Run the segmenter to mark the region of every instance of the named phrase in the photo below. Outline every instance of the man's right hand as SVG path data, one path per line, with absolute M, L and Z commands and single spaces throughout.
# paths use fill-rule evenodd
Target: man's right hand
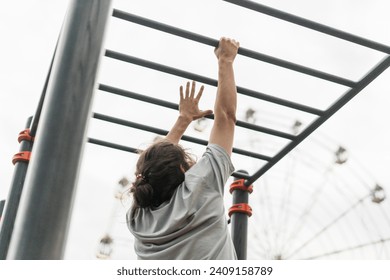
M 238 42 L 233 39 L 222 37 L 219 42 L 219 44 L 217 48 L 216 48 L 214 52 L 219 61 L 225 62 L 229 62 L 233 63 L 239 48 L 239 42 Z

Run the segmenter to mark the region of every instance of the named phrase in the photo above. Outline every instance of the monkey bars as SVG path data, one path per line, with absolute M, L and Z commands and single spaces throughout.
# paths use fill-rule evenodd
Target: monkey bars
M 64 25 L 38 108 L 30 128 L 33 137 L 37 131 L 33 152 L 25 183 L 27 192 L 23 192 L 21 205 L 7 258 L 20 259 L 55 259 L 62 258 L 82 148 L 85 138 L 85 133 L 102 45 L 107 15 L 110 10 L 110 1 L 73 0 Z M 241 47 L 237 54 L 329 82 L 338 84 L 348 88 L 343 95 L 324 111 L 320 109 L 273 96 L 237 85 L 237 92 L 243 95 L 313 115 L 314 121 L 298 134 L 294 135 L 269 128 L 241 121 L 237 121 L 237 126 L 287 140 L 288 144 L 273 155 L 264 155 L 251 151 L 235 148 L 232 152 L 266 162 L 253 174 L 245 174 L 237 171 L 233 174 L 236 179 L 245 179 L 244 186 L 249 186 L 271 168 L 390 66 L 390 47 L 337 29 L 250 1 L 242 0 L 226 0 L 224 1 L 332 36 L 384 53 L 384 59 L 359 80 L 355 81 Z M 127 21 L 199 43 L 214 47 L 218 46 L 218 40 L 126 12 L 114 9 L 111 16 Z M 183 70 L 108 49 L 103 53 L 108 58 L 133 64 L 156 71 L 189 79 L 213 86 L 219 85 L 216 80 Z M 171 109 L 177 110 L 179 105 L 104 84 L 99 84 L 99 90 Z M 164 135 L 168 131 L 108 116 L 95 112 L 92 117 L 100 120 Z M 88 142 L 99 145 L 137 154 L 137 149 L 88 137 Z M 183 140 L 207 146 L 207 141 L 184 135 Z M 8 201 L 2 219 L 6 219 L 8 205 L 15 205 L 16 201 Z M 12 229 L 2 226 L 2 233 L 7 229 L 8 243 Z M 8 248 L 8 244 L 3 243 L 1 248 Z M 3 251 L 1 255 L 7 255 L 7 251 Z

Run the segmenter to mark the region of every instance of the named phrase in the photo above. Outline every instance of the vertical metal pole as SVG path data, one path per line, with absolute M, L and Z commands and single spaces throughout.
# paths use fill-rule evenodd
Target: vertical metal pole
M 58 39 L 57 42 L 52 58 L 48 72 L 40 98 L 40 99 L 37 106 L 36 111 L 31 122 L 30 131 L 30 135 L 34 138 L 36 134 L 39 121 L 45 99 L 48 83 L 50 79 L 52 69 L 54 60 L 58 45 Z M 60 35 L 61 37 L 61 33 L 60 31 Z
M 29 163 L 28 161 L 17 161 L 15 165 L 13 177 L 8 196 L 7 202 L 4 213 L 1 220 L 0 235 L 0 260 L 5 260 L 7 255 L 8 250 L 12 234 L 14 227 L 15 220 L 17 213 L 22 192 Z M 20 152 L 31 152 L 33 144 L 33 141 L 23 140 L 20 143 Z M 28 118 L 25 128 L 29 128 L 33 117 Z
M 4 215 L 4 219 L 1 219 L 3 227 L 0 222 L 0 260 L 6 259 L 9 246 L 20 200 L 27 171 L 29 161 L 22 161 L 16 163 L 14 174 L 14 177 L 11 184 L 9 196 L 7 204 L 7 210 Z M 48 83 L 58 43 L 58 39 L 57 42 L 46 78 L 39 102 L 34 116 L 29 118 L 26 125 L 26 129 L 30 128 L 29 133 L 30 137 L 35 137 L 44 101 Z M 32 151 L 32 142 L 25 139 L 21 143 L 20 151 Z
M 0 203 L 0 223 L 2 220 L 2 214 L 4 209 L 5 201 L 6 200 L 1 200 Z
M 231 233 L 233 242 L 236 252 L 238 260 L 245 260 L 247 257 L 247 241 L 248 219 L 248 215 L 244 213 L 233 213 L 231 217 Z M 248 204 L 249 197 L 249 193 L 246 191 L 238 190 L 234 190 L 232 194 L 233 196 L 233 205 L 236 204 L 244 203 Z M 240 173 L 248 174 L 248 172 L 242 170 L 237 171 Z M 234 177 L 234 180 L 238 180 L 239 178 Z
M 90 111 L 99 59 L 102 55 L 102 42 L 107 19 L 112 2 L 108 0 L 86 0 L 80 1 L 72 0 L 67 14 L 59 41 L 43 106 L 33 152 L 27 174 L 25 186 L 21 201 L 7 258 L 12 259 L 59 259 L 63 257 L 81 156 L 86 138 L 85 135 L 87 123 L 90 118 Z

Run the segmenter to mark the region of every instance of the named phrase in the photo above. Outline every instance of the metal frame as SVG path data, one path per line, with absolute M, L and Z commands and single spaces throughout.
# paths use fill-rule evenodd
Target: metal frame
M 311 114 L 317 117 L 313 122 L 297 135 L 292 135 L 284 132 L 239 121 L 236 125 L 249 129 L 290 140 L 288 144 L 273 156 L 261 155 L 262 159 L 266 162 L 258 171 L 251 175 L 237 173 L 233 176 L 246 179 L 245 185 L 249 186 L 259 178 L 327 120 L 384 71 L 390 66 L 390 56 L 387 56 L 357 82 L 277 58 L 251 50 L 239 47 L 238 54 L 317 78 L 330 82 L 349 87 L 345 93 L 326 110 L 322 110 L 265 94 L 257 91 L 237 86 L 237 93 Z M 223 0 L 288 22 L 289 22 L 357 44 L 379 51 L 390 54 L 390 47 L 322 24 L 250 1 L 242 0 Z M 114 17 L 176 36 L 214 47 L 218 46 L 218 40 L 198 34 L 120 10 L 114 9 L 113 13 Z M 114 59 L 169 74 L 193 80 L 213 86 L 219 85 L 217 80 L 186 71 L 111 50 L 106 50 L 105 56 Z M 98 88 L 103 91 L 177 110 L 177 104 L 170 103 L 162 100 L 101 84 Z M 200 144 L 206 144 L 207 142 L 186 138 L 185 140 Z M 151 131 L 157 131 L 151 128 L 147 128 Z
M 8 259 L 62 259 L 82 149 L 85 138 L 86 125 L 89 118 L 91 101 L 102 44 L 103 36 L 111 1 L 99 0 L 73 0 L 58 43 L 58 48 L 48 75 L 39 105 L 31 126 L 31 136 L 37 134 L 32 159 L 27 173 L 25 189 L 10 246 Z M 273 156 L 263 155 L 235 148 L 233 152 L 260 159 L 266 162 L 258 171 L 251 175 L 238 172 L 233 173 L 233 177 L 246 179 L 245 185 L 249 186 L 286 155 L 390 66 L 390 47 L 370 40 L 247 0 L 224 0 L 224 1 L 351 42 L 388 54 L 381 62 L 357 82 L 254 51 L 240 47 L 238 54 L 330 82 L 345 86 L 350 89 L 326 110 L 322 110 L 272 96 L 253 90 L 237 86 L 238 93 L 268 102 L 314 115 L 316 119 L 298 135 L 294 135 L 244 122 L 238 121 L 237 126 L 289 140 L 288 144 Z M 218 40 L 211 38 L 118 10 L 114 10 L 112 16 L 124 20 L 214 47 L 218 46 Z M 111 50 L 106 50 L 105 56 L 158 71 L 190 79 L 216 87 L 219 83 L 213 79 Z M 177 104 L 101 84 L 99 90 L 177 110 Z M 158 134 L 165 135 L 167 131 L 95 113 L 93 117 L 100 120 L 144 130 Z M 137 149 L 116 144 L 97 139 L 89 138 L 88 142 L 99 145 L 137 154 Z M 184 135 L 183 140 L 207 146 L 207 141 Z

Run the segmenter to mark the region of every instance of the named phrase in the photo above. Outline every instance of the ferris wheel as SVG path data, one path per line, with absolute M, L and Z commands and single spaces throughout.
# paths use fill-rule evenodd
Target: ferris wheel
M 292 151 L 278 164 L 261 177 L 255 184 L 254 191 L 250 198 L 253 211 L 252 221 L 249 225 L 248 236 L 248 259 L 390 259 L 390 227 L 389 206 L 384 187 L 376 181 L 363 164 L 347 148 L 340 145 L 329 136 L 316 134 L 303 144 Z M 259 135 L 254 135 L 250 142 L 254 145 L 264 145 Z M 302 124 L 299 120 L 291 124 L 290 130 L 296 133 Z M 246 113 L 247 121 L 254 120 L 253 115 L 255 111 L 249 108 Z

